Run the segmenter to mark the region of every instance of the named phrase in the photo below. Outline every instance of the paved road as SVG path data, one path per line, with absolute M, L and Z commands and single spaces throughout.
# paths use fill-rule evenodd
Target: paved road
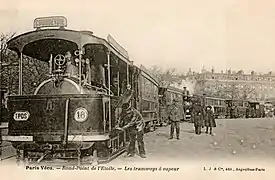
M 187 123 L 181 123 L 181 131 L 180 140 L 172 139 L 174 140 L 168 140 L 169 134 L 169 127 L 163 127 L 159 128 L 154 132 L 149 133 L 145 135 L 145 141 L 147 153 L 147 159 L 142 159 L 138 156 L 131 158 L 126 158 L 122 155 L 108 164 L 112 165 L 121 164 L 135 164 L 140 162 L 175 161 L 182 162 L 190 160 L 197 160 L 199 161 L 204 160 L 227 161 L 233 160 L 234 161 L 238 160 L 267 161 L 275 161 L 275 119 L 236 119 L 232 120 L 216 120 L 217 126 L 214 130 L 215 135 L 211 136 L 203 132 L 201 135 L 194 134 L 193 124 Z
M 171 161 L 185 162 L 190 160 L 195 161 L 209 160 L 222 161 L 250 160 L 255 161 L 259 160 L 262 161 L 275 161 L 275 119 L 238 119 L 236 120 L 216 120 L 218 126 L 213 130 L 216 136 L 211 136 L 203 132 L 201 135 L 194 134 L 193 124 L 187 123 L 181 123 L 181 129 L 180 140 L 172 139 L 174 140 L 168 140 L 169 134 L 169 127 L 160 127 L 155 131 L 146 134 L 144 138 L 146 147 L 147 155 L 147 159 L 142 159 L 138 156 L 131 158 L 125 158 L 123 154 L 109 163 L 109 165 L 128 164 L 133 164 L 162 161 L 166 162 Z M 0 163 L 15 163 L 15 159 L 12 158 Z

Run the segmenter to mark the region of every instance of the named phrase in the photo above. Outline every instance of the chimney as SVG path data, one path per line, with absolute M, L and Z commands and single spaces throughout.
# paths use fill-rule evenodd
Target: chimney
M 214 70 L 213 66 L 211 70 L 212 74 L 214 74 Z

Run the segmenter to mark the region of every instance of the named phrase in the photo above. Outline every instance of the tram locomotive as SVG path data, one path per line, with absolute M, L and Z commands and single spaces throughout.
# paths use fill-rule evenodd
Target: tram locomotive
M 67 22 L 66 17 L 47 17 L 35 19 L 34 24 L 36 30 L 16 36 L 7 43 L 9 49 L 17 52 L 19 59 L 19 95 L 8 97 L 9 121 L 8 135 L 2 139 L 10 141 L 17 152 L 17 161 L 41 163 L 39 162 L 55 159 L 77 160 L 77 164 L 86 163 L 98 163 L 108 161 L 125 151 L 128 143 L 128 130 L 118 131 L 115 127 L 120 118 L 121 107 L 123 103 L 130 102 L 135 108 L 139 109 L 145 118 L 147 127 L 154 126 L 158 120 L 158 83 L 144 70 L 137 67 L 129 59 L 128 54 L 110 35 L 106 40 L 96 36 L 91 31 L 77 31 L 65 29 Z M 23 56 L 27 56 L 49 64 L 48 79 L 39 84 L 34 93 L 30 95 L 22 95 Z

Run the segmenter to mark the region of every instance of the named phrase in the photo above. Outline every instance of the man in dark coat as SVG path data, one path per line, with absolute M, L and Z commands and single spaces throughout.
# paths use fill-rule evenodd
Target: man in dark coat
M 212 133 L 212 127 L 216 127 L 216 124 L 214 114 L 212 110 L 212 107 L 211 106 L 207 106 L 206 109 L 205 118 L 206 134 L 208 134 L 208 128 L 210 128 L 210 135 L 214 135 Z
M 195 133 L 199 135 L 201 134 L 201 129 L 203 125 L 203 113 L 204 115 L 202 106 L 197 100 L 193 105 L 193 107 L 192 116 L 191 116 L 193 120 L 195 129 Z
M 175 128 L 176 130 L 176 134 L 178 141 L 180 138 L 180 117 L 181 119 L 180 114 L 180 110 L 177 104 L 177 100 L 175 99 L 174 99 L 172 104 L 169 106 L 168 111 L 168 118 L 171 125 L 170 128 L 170 138 L 168 139 L 173 139 L 174 131 Z
M 145 153 L 144 143 L 143 139 L 144 133 L 144 129 L 145 123 L 144 123 L 142 115 L 128 103 L 124 103 L 122 106 L 122 111 L 120 121 L 117 126 L 116 129 L 120 130 L 124 130 L 128 129 L 129 131 L 130 142 L 127 155 L 129 157 L 133 157 L 135 154 L 135 149 L 136 140 L 137 140 L 139 152 L 140 157 L 145 158 L 146 158 Z

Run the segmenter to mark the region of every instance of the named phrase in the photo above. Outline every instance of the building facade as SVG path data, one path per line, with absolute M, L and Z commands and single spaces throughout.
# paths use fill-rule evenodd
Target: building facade
M 264 101 L 271 98 L 275 98 L 275 75 L 271 72 L 264 74 L 259 74 L 253 71 L 249 74 L 245 74 L 243 70 L 237 71 L 237 72 L 229 70 L 222 72 L 216 73 L 212 68 L 210 72 L 203 68 L 200 73 L 192 72 L 190 68 L 189 71 L 186 75 L 185 80 L 190 82 L 190 83 L 194 84 L 194 91 L 193 89 L 194 94 L 205 94 L 209 96 L 222 97 L 222 98 L 235 99 Z

